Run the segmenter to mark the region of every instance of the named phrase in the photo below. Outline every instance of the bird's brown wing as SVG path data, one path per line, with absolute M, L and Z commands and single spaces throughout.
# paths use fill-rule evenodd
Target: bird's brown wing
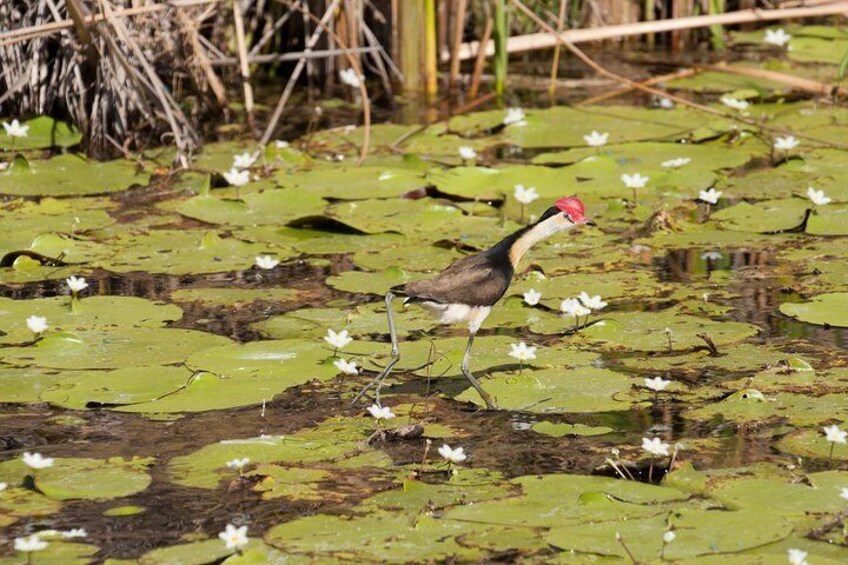
M 422 300 L 430 300 L 441 303 L 456 303 L 474 306 L 490 306 L 496 303 L 506 291 L 510 283 L 512 274 L 511 269 L 497 268 L 484 253 L 461 258 L 432 279 L 417 281 L 407 284 L 404 289 L 409 297 Z

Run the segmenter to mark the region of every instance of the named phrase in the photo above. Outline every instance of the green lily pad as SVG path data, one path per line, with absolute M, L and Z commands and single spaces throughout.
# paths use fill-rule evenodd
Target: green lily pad
M 501 409 L 538 413 L 561 413 L 604 412 L 622 410 L 626 410 L 632 405 L 625 399 L 616 398 L 632 387 L 633 380 L 624 375 L 605 369 L 590 367 L 581 367 L 572 370 L 550 369 L 538 371 L 526 371 L 520 375 L 512 374 L 497 374 L 492 378 L 484 380 L 482 386 L 493 398 Z M 457 400 L 474 402 L 483 405 L 483 401 L 473 389 L 469 389 L 457 397 Z
M 141 459 L 125 460 L 121 458 L 102 459 L 56 458 L 53 466 L 34 471 L 28 467 L 19 459 L 10 460 L 0 464 L 0 476 L 6 481 L 22 482 L 27 475 L 34 476 L 36 489 L 48 497 L 55 500 L 87 499 L 103 500 L 128 496 L 144 490 L 152 481 L 146 470 L 152 463 L 152 459 Z
M 640 312 L 612 313 L 602 316 L 602 319 L 581 330 L 578 335 L 591 342 L 599 342 L 604 348 L 644 351 L 668 351 L 669 339 L 665 329 L 671 329 L 672 352 L 704 345 L 704 343 L 696 334 L 707 333 L 717 345 L 731 344 L 757 334 L 759 329 L 754 325 L 736 322 L 719 322 L 708 319 L 666 311 L 661 312 Z
M 202 332 L 178 329 L 140 328 L 122 328 L 118 330 L 81 330 L 74 333 L 68 332 L 48 334 L 34 345 L 0 349 L 0 361 L 17 366 L 32 366 L 57 369 L 116 369 L 134 366 L 163 365 L 183 362 L 193 352 L 230 342 L 227 338 Z
M 363 293 L 381 295 L 385 295 L 392 287 L 410 282 L 414 280 L 424 278 L 423 274 L 409 272 L 397 267 L 391 267 L 378 272 L 348 271 L 326 278 L 326 284 L 338 290 L 354 293 Z
M 227 549 L 224 542 L 217 538 L 176 545 L 155 549 L 144 554 L 138 560 L 139 565 L 207 565 L 220 562 L 226 557 L 234 553 L 232 549 Z
M 556 423 L 545 421 L 534 424 L 531 428 L 534 432 L 552 437 L 578 436 L 585 437 L 608 434 L 613 431 L 613 428 L 602 426 L 590 426 L 581 424 Z
M 319 196 L 294 190 L 271 189 L 258 192 L 241 192 L 239 199 L 226 199 L 211 195 L 198 196 L 179 203 L 173 209 L 184 216 L 215 224 L 234 226 L 279 225 L 300 217 L 318 215 L 323 212 L 326 202 Z
M 820 325 L 843 327 L 848 327 L 848 293 L 830 293 L 815 296 L 809 302 L 801 303 L 785 303 L 780 306 L 781 312 L 804 322 Z
M 848 411 L 842 394 L 826 394 L 814 397 L 800 394 L 782 393 L 767 395 L 753 389 L 747 389 L 735 393 L 719 402 L 683 412 L 684 417 L 699 420 L 711 419 L 718 416 L 737 422 L 754 422 L 772 419 L 784 419 L 793 424 L 800 426 L 820 424 L 834 418 L 848 420 Z
M 387 198 L 398 197 L 412 191 L 425 188 L 428 184 L 418 172 L 410 169 L 369 166 L 360 167 L 336 167 L 296 173 L 277 173 L 276 180 L 281 186 L 298 190 L 297 194 L 304 194 L 342 200 L 361 200 L 373 198 Z
M 55 120 L 47 116 L 40 116 L 24 122 L 22 124 L 30 127 L 25 138 L 12 138 L 5 134 L 5 130 L 0 130 L 0 148 L 4 151 L 38 149 L 43 149 L 55 147 L 68 148 L 79 144 L 82 139 L 82 133 L 68 123 Z M 11 121 L 9 118 L 1 121 Z
M 243 288 L 193 287 L 191 288 L 182 288 L 172 292 L 170 298 L 176 302 L 200 302 L 208 305 L 221 306 L 236 306 L 259 301 L 276 303 L 285 302 L 294 302 L 302 299 L 306 292 L 290 288 L 255 288 L 251 289 Z
M 150 178 L 147 174 L 138 172 L 136 164 L 128 161 L 91 162 L 79 156 L 71 154 L 63 154 L 44 161 L 33 161 L 28 169 L 24 170 L 14 167 L 0 174 L 0 193 L 21 196 L 73 196 L 101 194 L 126 190 L 134 185 L 146 185 Z
M 808 201 L 797 199 L 784 199 L 761 202 L 756 204 L 740 203 L 712 214 L 712 219 L 720 221 L 722 226 L 730 230 L 759 233 L 774 233 L 800 227 L 803 221 L 806 211 L 811 205 Z

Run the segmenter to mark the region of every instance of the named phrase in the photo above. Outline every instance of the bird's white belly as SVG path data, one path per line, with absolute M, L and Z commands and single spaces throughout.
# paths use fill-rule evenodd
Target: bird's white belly
M 443 324 L 453 324 L 467 321 L 469 329 L 471 333 L 476 333 L 492 309 L 490 306 L 472 306 L 464 304 L 444 304 L 433 302 L 423 302 L 420 304 Z

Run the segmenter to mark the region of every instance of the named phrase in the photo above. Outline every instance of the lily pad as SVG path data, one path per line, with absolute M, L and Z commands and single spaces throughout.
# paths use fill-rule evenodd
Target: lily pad
M 428 184 L 420 173 L 409 169 L 369 166 L 360 167 L 335 167 L 293 174 L 289 173 L 277 173 L 276 180 L 282 187 L 297 189 L 297 194 L 304 194 L 342 200 L 362 200 L 374 198 L 387 198 L 398 197 L 412 191 L 425 188 Z
M 238 199 L 226 199 L 211 195 L 198 196 L 182 202 L 172 208 L 176 211 L 186 217 L 197 219 L 208 223 L 233 226 L 280 225 L 301 217 L 321 214 L 326 205 L 323 198 L 302 191 L 271 189 L 258 192 L 243 192 Z
M 79 156 L 71 154 L 63 154 L 44 161 L 33 161 L 25 171 L 14 166 L 0 175 L 0 193 L 21 196 L 73 196 L 101 194 L 126 190 L 134 185 L 146 185 L 150 178 L 148 174 L 138 172 L 136 163 L 121 160 L 100 163 L 90 162 Z
M 56 120 L 47 116 L 41 116 L 25 121 L 21 124 L 28 127 L 27 136 L 23 138 L 12 138 L 6 134 L 4 130 L 0 132 L 0 148 L 4 151 L 38 149 L 43 149 L 55 147 L 68 148 L 79 144 L 82 139 L 82 133 L 68 123 Z M 3 119 L 4 122 L 12 120 Z
M 811 301 L 803 303 L 785 303 L 780 306 L 780 311 L 803 322 L 821 325 L 843 327 L 848 327 L 848 293 L 829 293 L 813 297 Z

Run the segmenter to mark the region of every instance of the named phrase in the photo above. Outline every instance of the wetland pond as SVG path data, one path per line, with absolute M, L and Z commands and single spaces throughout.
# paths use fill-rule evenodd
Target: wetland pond
M 362 166 L 354 166 L 364 131 L 355 125 L 310 133 L 260 150 L 248 140 L 208 143 L 187 170 L 172 173 L 169 150 L 99 164 L 82 158 L 74 149 L 80 135 L 48 118 L 34 118 L 26 138 L 0 137 L 6 165 L 0 177 L 0 483 L 0 563 L 192 564 L 422 562 L 630 563 L 713 564 L 785 563 L 790 548 L 807 552 L 810 565 L 847 562 L 848 446 L 838 431 L 848 423 L 848 107 L 787 95 L 779 84 L 710 72 L 668 83 L 666 88 L 730 114 L 742 113 L 757 126 L 678 105 L 620 104 L 481 110 L 429 126 L 378 124 L 371 129 L 372 151 Z M 459 257 L 494 244 L 564 196 L 578 194 L 598 226 L 576 228 L 538 245 L 526 256 L 506 296 L 493 310 L 477 337 L 470 367 L 501 409 L 488 412 L 460 372 L 466 329 L 439 325 L 416 306 L 395 304 L 402 359 L 383 387 L 381 400 L 396 416 L 380 423 L 351 398 L 390 360 L 384 293 L 394 285 L 431 276 Z M 793 51 L 753 50 L 739 64 L 831 81 L 848 39 L 838 28 L 791 27 Z M 561 312 L 561 303 L 585 291 L 608 304 L 579 320 Z M 218 538 L 228 525 L 246 527 L 249 541 L 236 552 Z M 38 533 L 48 546 L 37 551 L 15 551 L 13 540 Z M 451 465 L 438 453 L 442 444 L 464 448 L 467 459 Z M 534 188 L 538 197 L 524 206 L 515 199 L 515 185 Z M 345 329 L 353 340 L 336 350 L 323 337 Z M 761 45 L 760 31 L 733 35 L 737 45 Z M 521 363 L 508 354 L 520 341 L 536 349 Z M 71 297 L 66 278 L 83 276 L 87 285 Z M 241 185 L 231 172 L 237 154 L 247 177 Z M 47 328 L 33 334 L 30 316 L 44 317 Z M 46 467 L 23 454 L 38 453 L 54 461 Z

